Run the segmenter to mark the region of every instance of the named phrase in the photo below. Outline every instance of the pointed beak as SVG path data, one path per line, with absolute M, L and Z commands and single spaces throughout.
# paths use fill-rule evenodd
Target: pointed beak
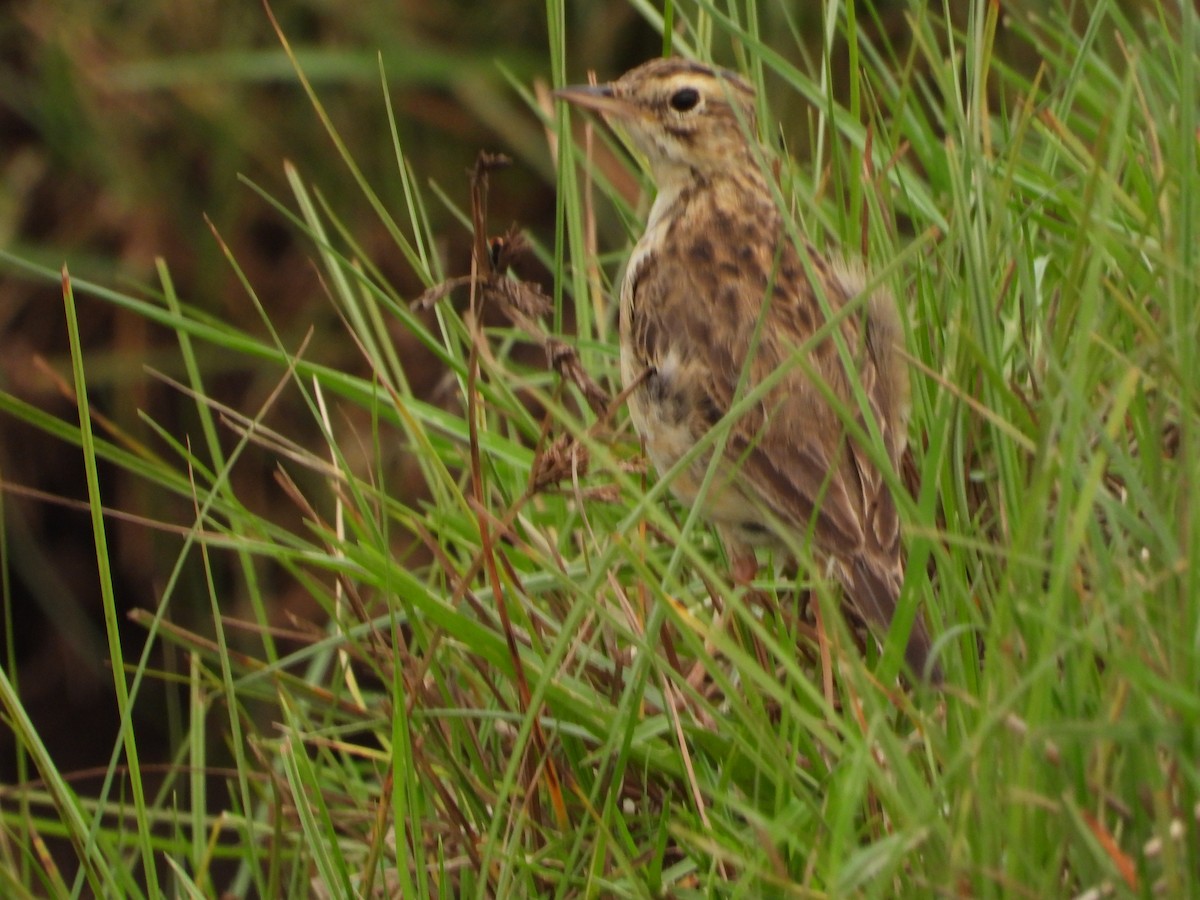
M 573 85 L 554 91 L 554 96 L 581 108 L 595 111 L 605 115 L 628 118 L 634 115 L 634 106 L 626 100 L 616 96 L 610 83 L 603 85 Z

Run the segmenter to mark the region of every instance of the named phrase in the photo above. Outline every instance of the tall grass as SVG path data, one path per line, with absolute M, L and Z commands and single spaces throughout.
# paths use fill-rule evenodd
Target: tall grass
M 172 622 L 173 577 L 143 621 L 151 644 L 175 646 L 188 664 L 164 676 L 112 649 L 117 698 L 126 724 L 144 678 L 167 677 L 187 687 L 186 728 L 156 793 L 138 778 L 137 735 L 127 723 L 99 798 L 80 798 L 43 750 L 7 678 L 0 699 L 38 780 L 4 796 L 7 892 L 297 896 L 1188 896 L 1196 892 L 1200 656 L 1197 341 L 1200 336 L 1200 196 L 1197 16 L 1189 5 L 1090 3 L 1077 9 L 911 3 L 899 28 L 858 4 L 824 4 L 822 53 L 798 67 L 755 7 L 699 2 L 668 6 L 675 50 L 742 66 L 763 89 L 765 143 L 805 148 L 803 164 L 782 160 L 783 202 L 814 242 L 865 260 L 904 303 L 913 375 L 913 493 L 901 496 L 909 562 L 906 596 L 926 611 L 947 676 L 944 691 L 903 687 L 895 678 L 897 640 L 883 654 L 844 626 L 824 585 L 810 585 L 830 663 L 823 667 L 793 582 L 766 574 L 751 589 L 731 586 L 717 542 L 644 468 L 623 414 L 599 416 L 577 380 L 528 362 L 561 327 L 592 379 L 618 393 L 611 298 L 644 202 L 620 186 L 647 182 L 611 138 L 538 106 L 558 151 L 555 233 L 530 237 L 555 276 L 549 312 L 498 326 L 481 280 L 419 312 L 391 286 L 315 187 L 293 168 L 277 212 L 308 239 L 326 291 L 372 373 L 360 378 L 308 361 L 309 345 L 275 337 L 270 305 L 242 280 L 272 339 L 263 341 L 200 315 L 176 296 L 164 266 L 160 296 L 145 299 L 72 280 L 64 291 L 121 305 L 174 330 L 202 431 L 189 437 L 158 428 L 159 450 L 127 444 L 98 425 L 63 423 L 2 393 L 0 410 L 79 446 L 86 462 L 114 464 L 194 506 L 176 571 L 209 574 L 213 635 L 196 635 Z M 407 208 L 393 215 L 342 147 L 347 177 L 376 207 L 401 255 L 426 286 L 441 282 L 427 208 L 448 202 L 470 228 L 466 184 L 428 191 L 391 130 Z M 229 472 L 247 445 L 270 448 L 307 528 L 294 534 L 250 511 L 231 487 Z M 222 409 L 208 398 L 196 344 L 273 364 L 279 385 L 259 410 Z M 321 630 L 273 619 L 263 563 L 310 594 L 328 618 Z M 438 403 L 416 395 L 390 334 L 399 323 L 446 368 Z M 307 447 L 262 423 L 283 392 L 300 397 L 326 443 Z M 255 622 L 229 620 L 210 561 L 216 553 L 238 557 Z M 579 80 L 562 5 L 549 4 L 553 81 Z M 28 836 L 69 838 L 79 873 L 55 870 Z M 805 129 L 770 119 L 771 98 L 805 98 Z M 420 475 L 416 497 L 395 492 L 397 447 Z M 87 358 L 74 353 L 79 409 L 86 414 Z M 313 90 L 314 124 L 337 134 Z M 7 254 L 5 268 L 53 277 Z M 99 536 L 105 497 L 90 498 Z M 660 12 L 633 4 L 652 25 Z

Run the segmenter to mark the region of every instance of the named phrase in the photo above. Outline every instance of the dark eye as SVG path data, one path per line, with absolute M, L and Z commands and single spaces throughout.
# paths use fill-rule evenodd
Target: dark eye
M 698 104 L 700 97 L 699 92 L 693 88 L 682 88 L 674 93 L 669 99 L 669 104 L 671 108 L 679 112 L 686 112 L 692 109 Z

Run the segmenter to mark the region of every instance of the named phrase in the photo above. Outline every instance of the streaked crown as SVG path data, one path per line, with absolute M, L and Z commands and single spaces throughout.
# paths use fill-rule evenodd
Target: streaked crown
M 567 87 L 557 93 L 562 99 L 596 111 L 622 125 L 639 150 L 645 154 L 658 181 L 670 170 L 681 167 L 702 172 L 726 169 L 749 154 L 749 141 L 755 130 L 754 91 L 742 78 L 731 72 L 680 59 L 655 59 L 627 72 L 608 85 Z

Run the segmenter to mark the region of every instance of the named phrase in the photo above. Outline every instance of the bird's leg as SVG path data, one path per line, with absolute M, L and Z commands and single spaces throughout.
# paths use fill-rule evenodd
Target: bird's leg
M 735 556 L 731 559 L 731 572 L 734 582 L 739 585 L 748 586 L 752 583 L 756 576 L 759 568 L 757 558 L 751 550 Z
M 735 538 L 729 530 L 721 527 L 719 533 L 730 561 L 730 573 L 734 585 L 744 587 L 749 586 L 757 575 L 759 567 L 758 561 L 754 551 L 750 546 Z

